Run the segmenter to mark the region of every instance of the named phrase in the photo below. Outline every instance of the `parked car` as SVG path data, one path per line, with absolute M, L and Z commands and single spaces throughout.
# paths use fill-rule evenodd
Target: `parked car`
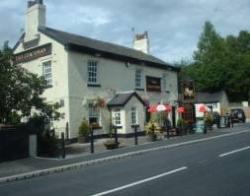
M 245 114 L 243 110 L 239 108 L 234 108 L 236 109 L 231 109 L 231 112 L 232 122 L 241 122 L 245 123 L 246 119 L 246 118 Z

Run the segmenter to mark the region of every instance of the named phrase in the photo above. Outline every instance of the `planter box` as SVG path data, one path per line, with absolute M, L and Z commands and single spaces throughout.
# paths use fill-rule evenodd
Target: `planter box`
M 107 149 L 115 149 L 119 147 L 119 142 L 117 143 L 114 142 L 116 141 L 106 141 L 104 144 Z
M 78 143 L 87 143 L 89 140 L 90 139 L 86 136 L 79 136 L 78 139 Z

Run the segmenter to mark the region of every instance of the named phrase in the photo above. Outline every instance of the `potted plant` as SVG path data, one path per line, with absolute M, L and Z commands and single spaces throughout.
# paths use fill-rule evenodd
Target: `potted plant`
M 153 121 L 149 121 L 146 125 L 145 127 L 146 135 L 148 136 L 148 140 L 151 141 L 155 141 L 157 139 L 157 135 L 156 132 L 160 130 L 159 124 L 157 122 Z
M 180 117 L 177 121 L 177 131 L 176 129 L 177 135 L 182 135 L 183 131 L 185 127 L 186 123 L 184 119 Z
M 207 113 L 204 114 L 204 123 L 206 127 L 210 130 L 212 130 L 213 121 L 213 117 L 212 114 L 207 112 Z
M 109 131 L 109 135 L 110 139 L 109 139 L 104 142 L 104 147 L 105 145 L 106 149 L 113 149 L 118 148 L 120 143 L 113 138 L 111 137 L 115 137 L 114 134 L 114 132 L 112 124 L 111 123 Z
M 78 134 L 79 132 L 78 141 L 80 143 L 84 143 L 88 141 L 88 137 L 90 132 L 88 121 L 84 119 L 81 123 L 80 127 L 79 125 L 79 130 Z

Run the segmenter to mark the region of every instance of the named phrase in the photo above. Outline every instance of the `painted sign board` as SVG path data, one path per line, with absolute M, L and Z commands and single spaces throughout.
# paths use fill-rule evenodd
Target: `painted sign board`
M 147 91 L 156 92 L 161 92 L 161 78 L 154 77 L 148 76 L 146 76 L 146 89 Z
M 29 50 L 23 51 L 25 52 L 18 53 L 14 55 L 14 61 L 13 59 L 14 64 L 23 63 L 34 60 L 38 58 L 46 56 L 51 54 L 52 52 L 52 45 L 50 44 L 46 44 Z

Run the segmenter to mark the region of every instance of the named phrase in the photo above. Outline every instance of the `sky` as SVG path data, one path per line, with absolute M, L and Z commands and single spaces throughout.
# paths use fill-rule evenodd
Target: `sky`
M 135 33 L 142 33 L 148 30 L 150 42 L 150 54 L 151 54 L 167 62 L 172 63 L 180 62 L 182 60 L 191 60 L 193 52 L 195 51 L 205 21 L 209 21 L 214 25 L 216 30 L 221 36 L 234 35 L 238 35 L 239 31 L 244 30 L 250 31 L 250 0 L 156 0 L 59 0 L 44 0 L 44 3 L 47 7 L 47 22 L 46 26 L 57 29 L 125 46 L 132 47 L 133 38 Z M 12 47 L 19 38 L 25 25 L 25 14 L 27 7 L 27 1 L 23 0 L 0 0 L 0 44 L 2 45 L 7 39 Z

